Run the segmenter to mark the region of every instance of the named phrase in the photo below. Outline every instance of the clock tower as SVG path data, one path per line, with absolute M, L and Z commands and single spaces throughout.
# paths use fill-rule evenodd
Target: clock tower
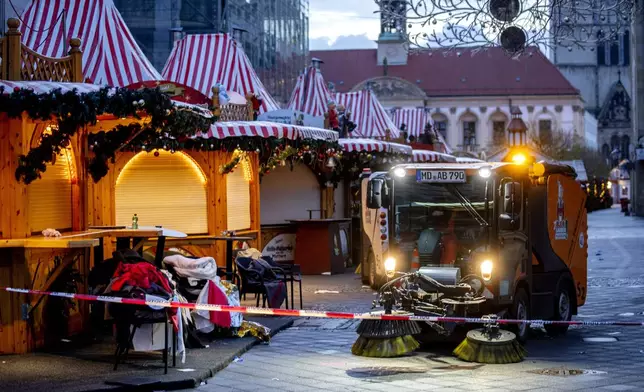
M 386 62 L 387 65 L 407 65 L 408 47 L 406 36 L 406 1 L 402 0 L 384 0 L 380 2 L 381 4 L 380 16 L 381 26 L 381 32 L 377 41 L 377 59 L 378 65 L 382 65 Z

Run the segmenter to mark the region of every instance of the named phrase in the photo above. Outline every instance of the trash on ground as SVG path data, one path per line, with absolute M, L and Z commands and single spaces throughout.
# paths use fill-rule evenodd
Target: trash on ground
M 244 361 L 243 358 L 237 357 L 236 356 L 233 360 L 233 362 L 242 362 Z

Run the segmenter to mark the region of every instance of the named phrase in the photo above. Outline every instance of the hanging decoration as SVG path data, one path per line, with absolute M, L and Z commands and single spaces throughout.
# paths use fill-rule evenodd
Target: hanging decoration
M 27 184 L 41 177 L 47 166 L 61 151 L 69 146 L 72 138 L 80 129 L 97 123 L 97 117 L 104 114 L 111 114 L 118 118 L 146 119 L 145 124 L 135 123 L 117 126 L 114 130 L 118 136 L 117 140 L 102 137 L 109 142 L 95 150 L 96 155 L 90 164 L 93 179 L 97 181 L 107 173 L 107 160 L 114 159 L 114 154 L 132 140 L 139 138 L 141 134 L 149 135 L 170 134 L 184 138 L 208 129 L 215 119 L 205 117 L 189 110 L 176 107 L 168 96 L 158 89 L 149 89 L 131 90 L 123 88 L 105 88 L 98 91 L 80 94 L 75 90 L 63 93 L 59 88 L 44 94 L 40 94 L 28 89 L 15 88 L 11 94 L 4 94 L 4 89 L 0 88 L 0 107 L 11 118 L 19 118 L 25 113 L 31 120 L 51 122 L 57 125 L 43 135 L 38 146 L 34 147 L 25 155 L 19 156 L 19 165 L 15 173 L 16 179 Z
M 224 175 L 230 173 L 239 165 L 242 160 L 247 158 L 246 152 L 242 151 L 243 150 L 236 149 L 233 153 L 232 159 L 228 163 L 221 165 L 219 169 L 219 173 Z
M 525 50 L 531 46 L 537 46 L 542 49 L 559 47 L 571 51 L 575 49 L 594 51 L 598 43 L 610 43 L 618 39 L 619 35 L 630 26 L 632 17 L 643 8 L 636 0 L 485 0 L 478 1 L 461 0 L 374 0 L 380 11 L 384 31 L 401 35 L 414 48 L 442 48 L 461 56 L 461 49 L 476 47 L 472 51 L 500 46 L 511 56 L 532 55 L 533 51 Z

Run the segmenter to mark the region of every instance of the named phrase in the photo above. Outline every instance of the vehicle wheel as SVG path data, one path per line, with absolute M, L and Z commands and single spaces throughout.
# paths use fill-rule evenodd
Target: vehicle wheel
M 570 291 L 567 285 L 565 283 L 558 287 L 554 300 L 554 315 L 553 320 L 558 321 L 570 321 L 572 317 L 572 310 L 573 304 Z M 550 325 L 546 324 L 544 327 L 549 336 L 554 336 L 561 335 L 566 333 L 570 325 Z
M 514 319 L 521 320 L 529 320 L 530 316 L 529 298 L 526 290 L 521 288 L 516 291 L 511 314 Z M 530 326 L 524 323 L 517 325 L 512 325 L 511 329 L 516 335 L 519 342 L 523 344 L 527 342 L 530 331 Z

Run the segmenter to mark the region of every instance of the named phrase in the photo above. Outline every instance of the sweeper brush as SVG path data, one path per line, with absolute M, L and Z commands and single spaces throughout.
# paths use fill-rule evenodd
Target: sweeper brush
M 465 339 L 453 352 L 455 356 L 464 361 L 488 364 L 504 364 L 521 362 L 525 357 L 527 352 L 516 339 L 516 335 L 508 331 L 499 329 L 497 325 L 491 325 L 484 328 L 469 331 Z
M 419 334 L 421 330 L 420 326 L 414 321 L 390 320 L 370 320 L 364 319 L 360 323 L 357 329 L 359 336 L 357 340 L 352 347 L 352 353 L 358 356 L 386 358 L 403 356 L 412 352 L 419 348 L 420 345 L 413 336 Z M 407 313 L 399 312 L 394 312 L 395 315 L 408 315 Z

